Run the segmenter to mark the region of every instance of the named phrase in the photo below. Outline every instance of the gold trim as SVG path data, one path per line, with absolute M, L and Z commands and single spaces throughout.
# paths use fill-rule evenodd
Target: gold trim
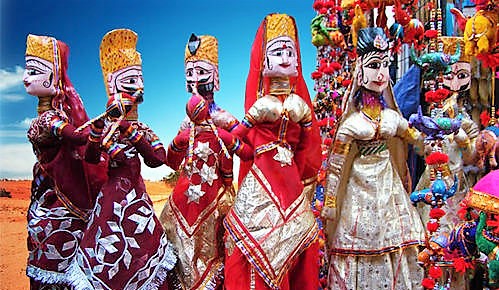
M 499 251 L 499 246 L 497 246 L 489 253 L 488 257 L 490 261 L 494 260 L 498 260 L 498 256 L 497 255 Z
M 336 208 L 336 196 L 326 195 L 325 197 L 324 206 L 330 208 Z
M 483 192 L 477 191 L 471 188 L 470 190 L 465 198 L 467 205 L 474 208 L 485 211 L 488 213 L 499 214 L 499 198 Z
M 40 96 L 39 98 L 38 96 L 38 104 L 37 111 L 39 115 L 46 111 L 52 109 L 52 96 L 43 96 L 45 97 Z
M 192 55 L 189 50 L 188 45 L 186 45 L 184 58 L 184 62 L 206 61 L 218 67 L 218 42 L 216 38 L 210 35 L 202 35 L 197 37 L 201 40 L 200 41 L 199 48 Z
M 303 185 L 306 186 L 311 184 L 317 181 L 317 177 L 315 176 L 302 180 Z
M 351 143 L 347 143 L 337 140 L 334 142 L 333 149 L 333 153 L 336 154 L 343 155 L 347 155 L 350 150 Z
M 450 55 L 454 55 L 456 51 L 457 47 L 458 43 L 460 47 L 460 56 L 459 61 L 464 62 L 470 63 L 471 59 L 470 55 L 466 55 L 464 49 L 465 45 L 463 37 L 456 37 L 442 36 L 438 38 L 438 42 L 442 42 L 443 46 L 443 52 L 446 54 Z
M 26 45 L 26 51 L 25 56 L 31 56 L 38 57 L 51 62 L 54 63 L 54 42 L 52 37 L 46 36 L 41 36 L 29 34 L 27 38 Z
M 140 66 L 142 62 L 140 53 L 136 51 L 136 46 L 138 37 L 136 33 L 128 29 L 116 29 L 107 33 L 103 38 L 100 45 L 100 61 L 105 83 L 107 88 L 108 75 L 124 68 L 137 65 Z
M 287 36 L 296 42 L 296 31 L 293 19 L 289 15 L 283 14 L 271 14 L 266 17 L 266 38 L 267 42 L 281 36 Z

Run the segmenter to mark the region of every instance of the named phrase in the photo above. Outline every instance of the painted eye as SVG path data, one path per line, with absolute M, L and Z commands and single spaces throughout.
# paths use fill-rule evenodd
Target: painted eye
M 282 52 L 280 51 L 278 51 L 274 54 L 277 56 L 282 56 Z
M 27 74 L 31 76 L 39 74 L 39 72 L 37 70 L 33 69 L 28 69 L 27 72 Z
M 462 72 L 457 75 L 459 79 L 465 79 L 469 77 L 469 73 L 465 72 Z
M 377 62 L 372 62 L 374 63 L 370 63 L 366 66 L 369 68 L 374 69 L 379 69 L 381 67 L 381 63 Z

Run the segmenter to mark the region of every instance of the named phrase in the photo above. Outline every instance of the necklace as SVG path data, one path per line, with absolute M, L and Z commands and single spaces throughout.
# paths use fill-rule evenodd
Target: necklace
M 41 114 L 46 111 L 52 109 L 52 96 L 44 96 L 42 97 L 38 97 L 39 100 L 37 110 L 38 114 Z

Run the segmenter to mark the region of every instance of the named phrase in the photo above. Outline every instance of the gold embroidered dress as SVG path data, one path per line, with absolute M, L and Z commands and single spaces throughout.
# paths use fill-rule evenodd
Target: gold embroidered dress
M 417 212 L 411 203 L 398 172 L 393 166 L 386 138 L 375 140 L 376 124 L 362 112 L 356 112 L 347 118 L 339 129 L 338 137 L 358 148 L 358 153 L 354 155 L 349 174 L 341 176 L 331 172 L 328 176 L 328 190 L 336 190 L 330 187 L 343 179 L 346 184 L 344 191 L 338 193 L 337 198 L 342 200 L 337 205 L 337 221 L 332 225 L 328 225 L 327 231 L 331 256 L 330 269 L 331 286 L 335 289 L 378 289 L 384 289 L 385 284 L 379 284 L 378 277 L 392 277 L 397 280 L 396 289 L 415 289 L 420 285 L 421 269 L 416 263 L 417 246 L 424 238 L 424 229 Z M 395 110 L 385 109 L 381 112 L 380 131 L 389 136 L 403 135 L 408 123 Z

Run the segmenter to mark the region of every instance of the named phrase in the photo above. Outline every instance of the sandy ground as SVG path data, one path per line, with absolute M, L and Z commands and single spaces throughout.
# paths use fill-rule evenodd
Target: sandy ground
M 0 187 L 11 193 L 12 198 L 0 197 L 0 290 L 22 290 L 29 289 L 29 280 L 25 274 L 27 255 L 26 241 L 27 237 L 26 224 L 26 213 L 29 205 L 31 180 L 14 181 L 10 180 L 0 180 Z M 146 182 L 147 190 L 153 200 L 156 213 L 159 215 L 162 209 L 167 197 L 171 190 L 167 185 L 161 182 Z

